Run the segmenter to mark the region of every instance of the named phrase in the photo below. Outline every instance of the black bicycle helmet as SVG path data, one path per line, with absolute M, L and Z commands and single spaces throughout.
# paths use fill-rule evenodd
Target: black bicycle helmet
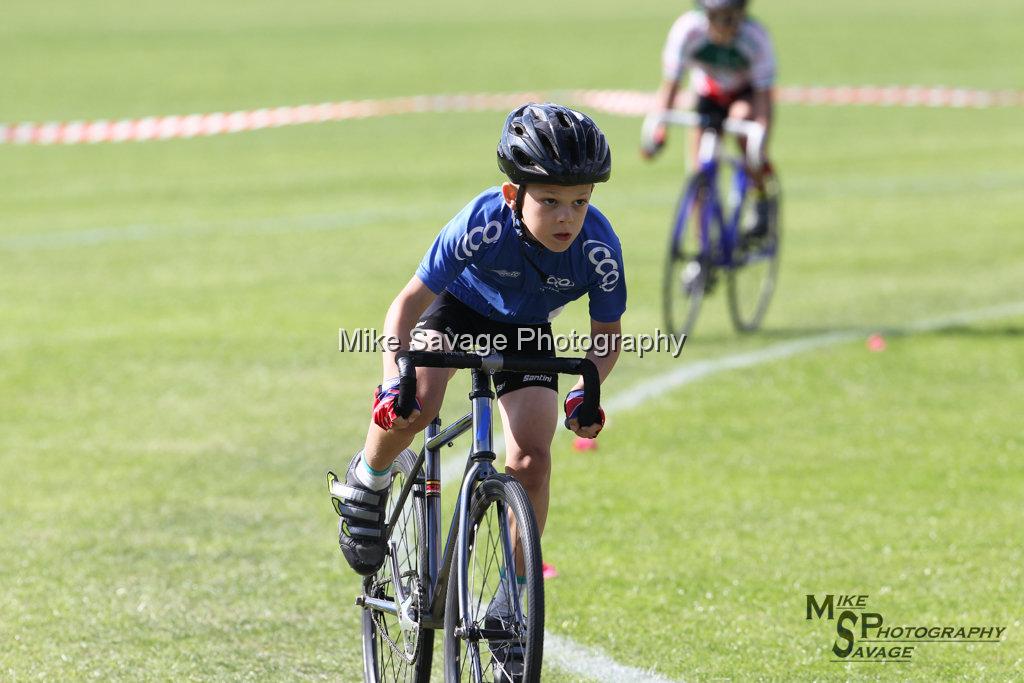
M 531 103 L 515 109 L 507 117 L 497 149 L 498 167 L 515 184 L 539 183 L 569 186 L 603 182 L 609 180 L 611 167 L 610 151 L 606 138 L 594 121 L 580 112 L 552 103 L 537 104 Z
M 726 9 L 745 9 L 748 3 L 747 0 L 696 0 L 697 6 L 705 11 L 710 11 Z

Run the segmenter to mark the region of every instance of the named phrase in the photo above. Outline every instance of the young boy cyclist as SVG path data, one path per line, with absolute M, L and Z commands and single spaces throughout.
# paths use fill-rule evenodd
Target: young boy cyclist
M 709 117 L 712 127 L 718 128 L 726 117 L 756 121 L 765 127 L 767 143 L 772 121 L 776 64 L 772 42 L 764 27 L 746 14 L 747 0 L 697 0 L 697 9 L 684 14 L 673 24 L 663 51 L 663 81 L 656 96 L 656 106 L 660 112 L 672 109 L 684 73 L 690 69 L 690 84 L 697 97 L 696 112 Z M 765 149 L 761 151 L 765 162 L 761 169 L 750 169 L 758 194 L 756 223 L 750 236 L 763 236 L 767 230 L 770 210 L 766 195 L 765 180 L 772 170 Z M 661 124 L 643 144 L 642 153 L 649 158 L 660 152 L 667 139 L 667 125 Z M 703 131 L 694 129 L 691 147 L 693 166 L 697 165 L 698 142 Z
M 620 242 L 608 221 L 590 202 L 594 184 L 609 180 L 611 160 L 606 138 L 590 117 L 551 103 L 522 105 L 507 116 L 497 151 L 498 166 L 509 180 L 478 195 L 443 228 L 423 257 L 415 275 L 389 306 L 382 334 L 398 339 L 405 350 L 414 337 L 431 348 L 448 347 L 454 339 L 504 336 L 506 354 L 554 356 L 550 320 L 569 302 L 588 295 L 592 335 L 618 336 L 627 298 Z M 345 558 L 355 571 L 366 576 L 380 569 L 387 549 L 380 542 L 393 461 L 439 413 L 447 384 L 454 369 L 417 368 L 417 408 L 406 420 L 396 415 L 398 375 L 394 352 L 383 352 L 383 380 L 374 393 L 372 417 L 363 449 L 356 454 L 347 471 L 338 540 Z M 541 532 L 544 528 L 549 501 L 550 447 L 557 426 L 558 375 L 500 372 L 494 379 L 506 443 L 505 471 L 520 481 L 530 497 Z M 576 418 L 582 399 L 582 378 L 568 393 L 563 404 L 566 426 L 580 436 L 595 438 L 605 422 L 602 411 L 599 423 L 582 429 Z M 587 353 L 604 381 L 619 356 L 617 347 L 605 355 Z M 488 610 L 512 609 L 499 594 Z M 515 671 L 515 652 L 508 652 L 507 670 Z

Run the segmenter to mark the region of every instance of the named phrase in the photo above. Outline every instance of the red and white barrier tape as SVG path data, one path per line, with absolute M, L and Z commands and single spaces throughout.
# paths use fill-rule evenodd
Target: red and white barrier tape
M 884 87 L 811 87 L 791 86 L 778 88 L 776 92 L 777 101 L 784 104 L 845 106 L 849 105 L 876 106 L 978 108 L 1024 106 L 1024 91 L 991 91 L 945 88 L 907 87 L 902 86 Z M 601 112 L 628 115 L 645 115 L 654 107 L 653 93 L 633 91 L 571 91 L 564 94 L 568 100 Z
M 605 114 L 644 115 L 653 107 L 653 94 L 648 92 L 611 90 L 577 90 L 546 94 L 535 92 L 499 94 L 446 95 L 351 101 L 221 113 L 164 116 L 136 119 L 34 123 L 0 125 L 0 144 L 90 144 L 108 142 L 159 140 L 217 135 L 284 126 L 422 112 L 507 111 L 524 102 L 550 99 L 574 103 Z M 927 106 L 932 107 L 976 108 L 1024 106 L 1024 91 L 989 91 L 943 88 L 904 87 L 783 87 L 777 90 L 777 101 L 788 104 L 821 105 Z
M 142 141 L 217 135 L 285 126 L 421 112 L 474 111 L 506 111 L 524 102 L 543 100 L 541 93 L 525 93 L 426 96 L 350 101 L 223 113 L 176 115 L 136 119 L 35 123 L 0 125 L 0 144 L 90 144 L 106 142 Z

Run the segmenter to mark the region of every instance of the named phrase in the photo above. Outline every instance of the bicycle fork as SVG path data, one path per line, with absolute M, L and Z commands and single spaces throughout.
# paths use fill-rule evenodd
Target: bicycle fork
M 489 376 L 482 370 L 473 370 L 471 391 L 473 427 L 472 465 L 464 478 L 459 497 L 458 513 L 457 562 L 456 573 L 459 601 L 459 626 L 456 636 L 468 635 L 467 630 L 470 625 L 469 590 L 468 582 L 469 532 L 472 493 L 480 475 L 486 476 L 494 472 L 492 463 L 496 457 L 492 447 L 493 433 L 492 399 L 494 395 L 490 390 Z

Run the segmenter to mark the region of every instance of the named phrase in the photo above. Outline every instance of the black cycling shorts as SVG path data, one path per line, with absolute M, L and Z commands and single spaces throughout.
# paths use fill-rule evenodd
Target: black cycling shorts
M 751 101 L 753 97 L 753 88 L 749 85 L 734 95 L 730 96 L 727 103 L 714 98 L 703 96 L 699 97 L 696 104 L 695 110 L 698 114 L 706 116 L 710 118 L 710 127 L 715 129 L 720 130 L 724 121 L 728 116 L 729 110 L 734 102 L 741 100 Z
M 550 323 L 535 325 L 520 325 L 493 320 L 475 311 L 445 290 L 434 301 L 423 314 L 417 324 L 416 329 L 439 331 L 455 346 L 454 350 L 468 352 L 487 349 L 506 355 L 555 357 L 554 344 Z M 523 373 L 508 371 L 502 371 L 494 374 L 494 383 L 497 397 L 527 386 L 543 386 L 558 392 L 558 375 L 554 373 Z

